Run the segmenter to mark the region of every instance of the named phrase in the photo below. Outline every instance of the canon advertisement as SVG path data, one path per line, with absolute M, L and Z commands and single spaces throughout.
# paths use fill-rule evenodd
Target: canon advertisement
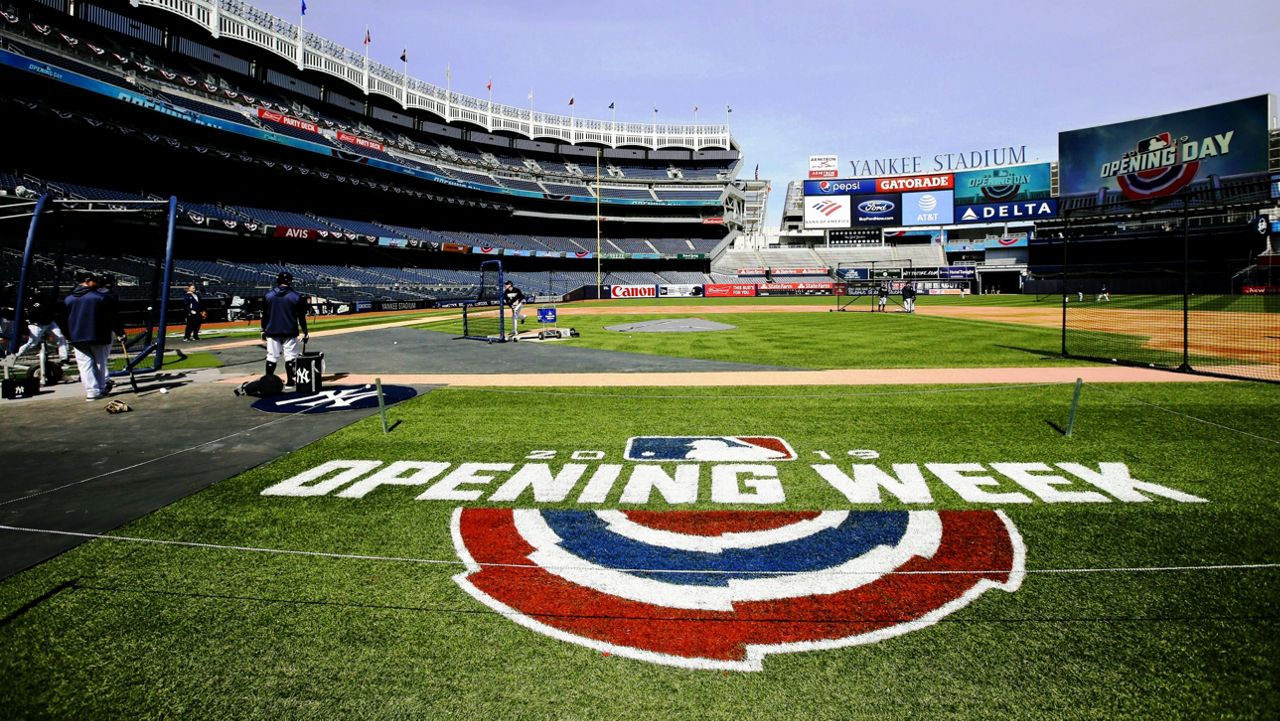
M 1060 194 L 1065 195 L 1096 193 L 1099 189 L 1118 190 L 1127 198 L 1134 200 L 1172 195 L 1196 181 L 1214 175 L 1222 177 L 1268 172 L 1269 119 L 1271 115 L 1271 96 L 1260 96 L 1153 117 L 1059 133 Z
M 614 298 L 654 298 L 658 297 L 658 286 L 654 285 L 613 285 L 609 287 L 609 297 Z

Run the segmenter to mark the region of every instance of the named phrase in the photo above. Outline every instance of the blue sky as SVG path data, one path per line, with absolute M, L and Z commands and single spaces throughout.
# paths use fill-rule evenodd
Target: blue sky
M 701 122 L 728 122 L 745 156 L 744 177 L 759 163 L 761 177 L 774 180 L 769 225 L 777 224 L 787 181 L 805 176 L 809 154 L 838 153 L 844 175 L 850 174 L 848 160 L 1027 145 L 1027 160 L 1056 160 L 1056 132 L 1274 92 L 1280 59 L 1280 4 L 1274 0 L 1163 1 L 1093 0 L 956 3 L 943 1 L 798 3 L 758 0 L 652 0 L 643 3 L 506 0 L 451 2 L 308 0 L 307 29 L 358 50 L 367 24 L 372 36 L 371 57 L 398 68 L 401 49 L 408 47 L 411 76 L 444 85 L 446 65 L 452 68 L 452 89 L 485 98 L 485 82 L 494 80 L 493 101 L 526 107 L 532 89 L 537 110 L 566 113 L 572 96 L 578 117 L 610 118 L 609 104 L 616 101 L 618 121 L 650 122 L 656 105 L 660 122 L 693 122 L 695 105 Z M 251 0 L 253 4 L 296 23 L 298 0 Z

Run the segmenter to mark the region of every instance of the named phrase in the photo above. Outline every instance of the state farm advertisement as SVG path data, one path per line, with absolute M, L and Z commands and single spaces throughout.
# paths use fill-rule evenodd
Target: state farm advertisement
M 319 129 L 317 125 L 311 122 L 289 116 L 259 107 L 257 110 L 258 117 L 266 120 L 313 133 L 319 133 Z
M 824 276 L 829 274 L 829 268 L 823 267 L 775 267 L 770 269 L 773 275 L 822 275 Z
M 658 297 L 658 285 L 614 285 L 609 287 L 610 298 L 654 298 Z
M 754 297 L 756 294 L 756 285 L 752 284 L 708 284 L 704 286 L 704 296 L 709 297 Z
M 835 286 L 833 282 L 816 282 L 812 283 L 780 283 L 762 284 L 757 287 L 757 295 L 764 296 L 809 295 L 831 295 Z
M 337 131 L 337 140 L 354 145 L 378 151 L 385 151 L 385 146 L 381 143 L 356 136 L 342 131 Z

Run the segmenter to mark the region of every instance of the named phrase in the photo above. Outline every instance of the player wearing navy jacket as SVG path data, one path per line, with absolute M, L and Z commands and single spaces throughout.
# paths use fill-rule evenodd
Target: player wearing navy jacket
M 289 272 L 280 272 L 277 278 L 277 285 L 265 295 L 262 319 L 262 334 L 266 344 L 266 375 L 274 375 L 280 356 L 284 356 L 288 386 L 296 386 L 296 360 L 298 356 L 298 335 L 301 330 L 304 343 L 309 337 L 306 319 L 306 300 L 292 287 L 293 277 Z

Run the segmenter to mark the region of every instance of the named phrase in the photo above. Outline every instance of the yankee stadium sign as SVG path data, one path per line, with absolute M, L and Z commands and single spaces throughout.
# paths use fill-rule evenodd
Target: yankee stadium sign
M 868 448 L 843 452 L 844 463 L 821 449 L 807 452 L 817 463 L 806 463 L 786 439 L 770 436 L 645 436 L 631 438 L 620 452 L 535 450 L 520 463 L 413 460 L 332 460 L 275 483 L 260 492 L 265 497 L 328 497 L 341 504 L 369 497 L 460 503 L 450 514 L 450 531 L 462 571 L 453 578 L 461 589 L 505 618 L 544 635 L 611 655 L 684 668 L 758 671 L 770 654 L 816 651 L 878 642 L 935 624 L 993 590 L 1015 592 L 1022 583 L 1027 549 L 1011 518 L 996 505 L 1161 502 L 1202 503 L 1205 499 L 1133 476 L 1126 463 L 1018 462 L 876 463 L 881 454 Z M 820 510 L 651 510 L 650 505 L 714 504 L 776 506 L 788 500 L 779 471 L 785 467 L 826 488 L 835 508 Z M 929 508 L 958 500 L 981 507 L 962 511 Z M 853 508 L 888 501 L 908 506 L 911 510 Z M 609 503 L 633 506 L 627 509 L 601 508 Z M 478 502 L 526 507 L 472 506 Z
M 991 167 L 1022 164 L 1026 162 L 1026 145 L 937 154 L 929 158 L 921 155 L 849 160 L 856 176 L 908 175 L 948 172 L 984 167 Z

